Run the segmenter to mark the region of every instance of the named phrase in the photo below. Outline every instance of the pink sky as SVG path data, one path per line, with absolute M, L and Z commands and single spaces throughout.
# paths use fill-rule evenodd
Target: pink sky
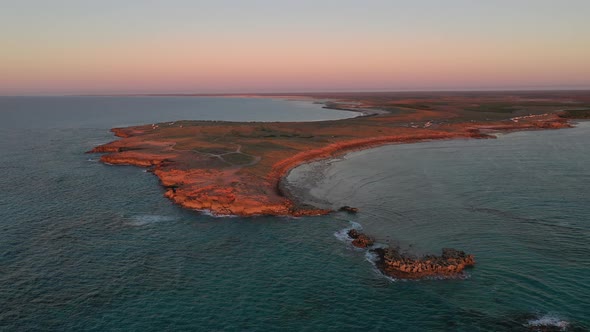
M 190 92 L 194 93 L 365 90 L 571 88 L 590 88 L 590 27 L 586 20 L 577 21 L 580 10 L 590 7 L 582 1 L 557 15 L 537 1 L 538 13 L 527 7 L 510 15 L 491 8 L 480 8 L 476 5 L 444 14 L 423 3 L 406 9 L 406 15 L 399 14 L 399 8 L 391 7 L 386 2 L 376 1 L 362 7 L 364 11 L 346 10 L 338 18 L 326 6 L 294 8 L 292 13 L 285 13 L 280 6 L 245 8 L 228 13 L 226 8 L 211 4 L 210 11 L 219 14 L 215 19 L 203 14 L 203 8 L 186 9 L 189 14 L 178 8 L 136 5 L 123 10 L 107 5 L 93 10 L 80 7 L 65 11 L 15 6 L 13 16 L 5 11 L 0 15 L 2 32 L 3 50 L 0 54 L 0 94 L 40 94 Z M 387 8 L 392 15 L 382 14 Z M 262 8 L 270 13 L 260 13 Z

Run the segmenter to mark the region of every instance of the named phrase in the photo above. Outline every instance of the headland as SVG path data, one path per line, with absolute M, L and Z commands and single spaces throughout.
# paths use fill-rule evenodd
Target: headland
M 91 149 L 90 153 L 106 153 L 100 157 L 102 162 L 118 165 L 132 165 L 149 168 L 161 181 L 166 190 L 165 196 L 185 208 L 208 211 L 215 215 L 253 216 L 258 215 L 295 216 L 327 214 L 332 211 L 300 204 L 281 185 L 281 179 L 294 167 L 313 160 L 331 158 L 352 151 L 393 143 L 409 143 L 430 140 L 465 138 L 493 138 L 492 132 L 501 131 L 566 128 L 571 126 L 567 119 L 569 115 L 580 117 L 586 115 L 590 105 L 590 94 L 581 92 L 455 93 L 369 93 L 347 94 L 308 94 L 300 97 L 327 100 L 324 107 L 357 111 L 361 116 L 342 120 L 311 122 L 271 122 L 180 121 L 112 129 L 113 133 L 122 139 Z M 296 98 L 300 95 L 265 95 L 261 97 Z

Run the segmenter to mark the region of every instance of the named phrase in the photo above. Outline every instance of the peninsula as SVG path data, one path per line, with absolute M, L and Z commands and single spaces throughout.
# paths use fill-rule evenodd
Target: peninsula
M 90 153 L 106 153 L 101 156 L 101 162 L 118 165 L 132 165 L 149 168 L 161 181 L 166 190 L 165 196 L 185 208 L 210 212 L 214 215 L 254 216 L 259 215 L 294 216 L 327 214 L 332 211 L 301 204 L 282 187 L 281 180 L 292 168 L 312 160 L 334 157 L 351 151 L 394 143 L 408 143 L 429 140 L 464 138 L 493 138 L 492 132 L 498 131 L 570 128 L 567 117 L 586 117 L 590 108 L 590 93 L 573 91 L 568 92 L 491 92 L 317 94 L 295 95 L 265 95 L 260 97 L 313 98 L 322 101 L 326 107 L 360 112 L 358 117 L 340 120 L 312 122 L 271 122 L 180 121 L 112 129 L 113 133 L 122 139 L 93 148 Z

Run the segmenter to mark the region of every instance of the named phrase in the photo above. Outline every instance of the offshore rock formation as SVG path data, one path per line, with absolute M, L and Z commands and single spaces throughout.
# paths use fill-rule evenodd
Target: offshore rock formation
M 355 214 L 358 213 L 359 209 L 354 207 L 347 206 L 343 206 L 339 208 L 339 211 L 347 212 L 351 214 Z
M 470 267 L 475 265 L 475 260 L 473 255 L 469 255 L 464 252 L 450 248 L 443 248 L 441 256 L 427 255 L 420 258 L 416 258 L 404 253 L 400 252 L 399 248 L 377 248 L 368 250 L 377 256 L 375 263 L 381 272 L 388 276 L 399 279 L 420 279 L 428 277 L 451 277 L 460 275 L 466 267 Z M 353 246 L 364 249 L 372 246 L 376 243 L 373 238 L 355 229 L 351 229 L 346 233 L 352 240 Z
M 473 255 L 469 255 L 462 251 L 449 248 L 442 249 L 442 256 L 429 255 L 419 258 L 414 258 L 402 253 L 396 248 L 378 248 L 371 251 L 377 254 L 376 265 L 384 274 L 394 278 L 407 279 L 419 279 L 427 277 L 450 277 L 460 275 L 466 267 L 470 267 L 475 265 L 475 260 Z

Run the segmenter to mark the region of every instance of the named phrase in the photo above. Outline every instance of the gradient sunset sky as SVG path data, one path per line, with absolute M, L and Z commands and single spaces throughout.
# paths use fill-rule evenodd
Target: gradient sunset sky
M 590 88 L 590 0 L 445 0 L 398 1 L 296 0 L 202 1 L 174 0 L 158 1 L 0 0 L 0 95 L 147 93 L 199 93 L 401 90 L 576 88 Z

